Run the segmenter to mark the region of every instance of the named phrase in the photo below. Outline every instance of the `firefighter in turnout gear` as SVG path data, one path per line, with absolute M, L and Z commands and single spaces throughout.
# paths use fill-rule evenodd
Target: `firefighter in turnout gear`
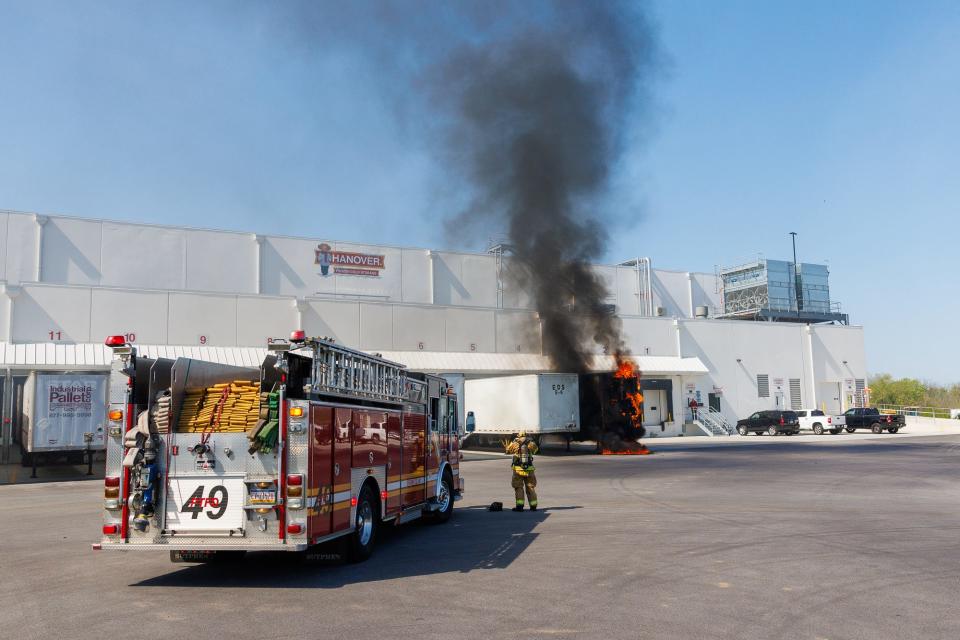
M 537 510 L 537 500 L 535 468 L 533 464 L 533 455 L 539 451 L 535 442 L 527 437 L 525 432 L 520 432 L 516 438 L 506 445 L 506 452 L 512 455 L 512 479 L 511 484 L 515 491 L 516 505 L 513 510 L 519 512 L 524 510 L 524 495 L 532 511 Z

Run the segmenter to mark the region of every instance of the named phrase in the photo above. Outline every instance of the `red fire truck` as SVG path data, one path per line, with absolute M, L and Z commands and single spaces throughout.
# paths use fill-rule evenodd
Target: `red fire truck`
M 109 390 L 106 476 L 104 480 L 103 537 L 96 550 L 168 550 L 173 561 L 203 561 L 233 556 L 252 550 L 300 550 L 343 537 L 351 560 L 363 560 L 371 554 L 380 526 L 425 518 L 444 523 L 464 490 L 459 463 L 457 397 L 443 378 L 407 370 L 401 365 L 335 344 L 332 340 L 308 338 L 299 330 L 288 339 L 272 339 L 259 370 L 185 358 L 173 360 L 144 357 L 120 335 L 106 339 L 114 354 Z M 242 405 L 257 418 L 255 429 L 217 424 L 232 389 L 255 389 L 256 404 Z M 191 419 L 192 430 L 179 423 L 203 389 L 226 389 L 216 407 Z

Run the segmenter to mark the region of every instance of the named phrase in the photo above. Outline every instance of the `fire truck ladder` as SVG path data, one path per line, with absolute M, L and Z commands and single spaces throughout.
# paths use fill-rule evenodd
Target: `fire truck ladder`
M 313 341 L 313 373 L 311 387 L 314 392 L 398 402 L 403 400 L 406 380 L 405 366 L 322 340 Z

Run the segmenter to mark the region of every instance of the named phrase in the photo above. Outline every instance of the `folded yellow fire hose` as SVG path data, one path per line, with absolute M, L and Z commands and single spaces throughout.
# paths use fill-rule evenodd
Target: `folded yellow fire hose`
M 204 389 L 191 389 L 186 391 L 182 404 L 177 425 L 176 432 L 202 432 L 206 431 L 227 433 L 232 432 L 239 433 L 246 432 L 257 424 L 260 412 L 259 393 L 259 383 L 241 380 L 227 383 L 220 383 Z

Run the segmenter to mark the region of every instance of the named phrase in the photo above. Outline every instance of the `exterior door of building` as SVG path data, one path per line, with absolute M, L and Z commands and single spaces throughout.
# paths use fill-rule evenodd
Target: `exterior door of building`
M 820 406 L 818 407 L 829 415 L 834 415 L 839 414 L 843 411 L 841 399 L 841 386 L 839 382 L 826 382 L 822 381 L 818 383 L 817 394 Z
M 708 405 L 711 410 L 717 412 L 721 412 L 720 401 L 720 395 L 715 393 L 708 393 Z
M 784 398 L 784 394 L 781 390 L 774 393 L 775 405 L 776 410 L 785 410 Z

